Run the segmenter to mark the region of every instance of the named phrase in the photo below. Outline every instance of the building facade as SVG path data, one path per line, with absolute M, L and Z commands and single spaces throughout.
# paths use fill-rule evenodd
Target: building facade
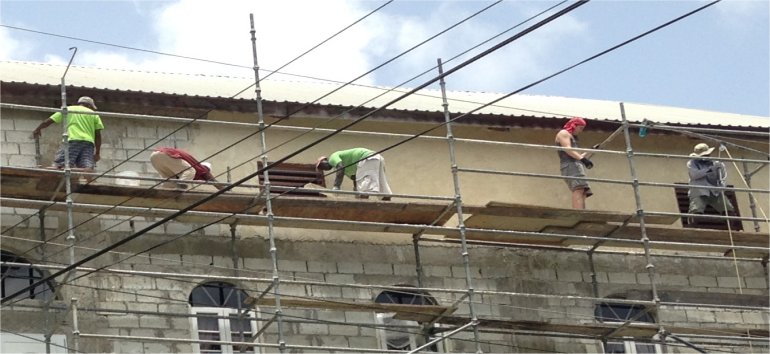
M 628 105 L 629 125 L 606 111 L 590 114 L 591 101 L 568 111 L 558 102 L 548 116 L 521 115 L 521 106 L 474 115 L 451 124 L 453 139 L 448 139 L 441 106 L 423 110 L 435 97 L 379 111 L 347 105 L 352 96 L 311 105 L 275 84 L 265 84 L 265 120 L 272 125 L 260 134 L 255 100 L 221 95 L 237 83 L 154 74 L 154 82 L 126 73 L 74 67 L 67 93 L 69 103 L 86 94 L 96 100 L 105 125 L 97 185 L 123 188 L 120 178 L 137 173 L 139 189 L 157 189 L 149 156 L 155 146 L 180 147 L 208 160 L 221 181 L 239 181 L 259 170 L 263 136 L 269 162 L 297 153 L 285 162 L 311 169 L 317 157 L 345 148 L 364 146 L 382 152 L 395 195 L 392 201 L 358 200 L 351 195 L 326 195 L 327 203 L 355 203 L 350 219 L 326 217 L 328 204 L 313 204 L 323 196 L 276 196 L 275 225 L 268 225 L 266 208 L 229 218 L 215 213 L 189 213 L 164 223 L 163 218 L 180 209 L 184 193 L 208 195 L 217 190 L 204 184 L 198 191 L 126 196 L 140 201 L 124 205 L 120 198 L 78 189 L 85 182 L 76 180 L 72 201 L 73 246 L 70 237 L 67 203 L 54 197 L 62 185 L 48 189 L 37 181 L 28 197 L 4 171 L 23 169 L 34 175 L 49 165 L 62 137 L 60 126 L 47 128 L 39 142 L 30 137 L 33 129 L 61 104 L 56 67 L 27 63 L 3 63 L 2 144 L 3 189 L 20 195 L 2 194 L 3 279 L 2 338 L 3 351 L 98 352 L 282 352 L 421 350 L 448 352 L 693 352 L 697 349 L 725 352 L 755 352 L 768 350 L 767 223 L 759 221 L 767 210 L 768 173 L 747 174 L 765 167 L 767 122 L 752 116 L 730 126 L 715 120 L 696 125 L 687 118 L 698 113 Z M 687 225 L 674 184 L 687 182 L 686 160 L 694 145 L 721 136 L 732 159 L 727 183 L 735 187 L 738 229 L 716 231 Z M 580 144 L 590 146 L 620 131 L 593 159 L 597 167 L 589 171 L 595 195 L 588 200 L 589 212 L 569 212 L 569 192 L 560 176 L 553 137 L 569 115 L 583 115 L 590 122 Z M 440 223 L 379 223 L 360 221 L 360 214 L 388 214 L 421 206 L 451 211 Z M 46 279 L 73 262 L 139 233 L 136 238 L 82 265 L 72 274 Z M 280 198 L 308 198 L 303 217 L 281 215 Z M 263 191 L 264 180 L 256 176 L 226 194 L 252 197 Z M 366 120 L 314 146 L 306 147 L 355 119 L 370 115 Z M 651 131 L 643 137 L 637 134 L 641 115 Z M 489 216 L 495 204 L 512 214 Z M 467 101 L 448 101 L 461 113 Z M 636 210 L 642 209 L 649 224 L 640 223 Z M 605 219 L 626 214 L 629 219 Z M 23 288 L 24 294 L 5 298 Z M 353 190 L 348 179 L 342 189 Z

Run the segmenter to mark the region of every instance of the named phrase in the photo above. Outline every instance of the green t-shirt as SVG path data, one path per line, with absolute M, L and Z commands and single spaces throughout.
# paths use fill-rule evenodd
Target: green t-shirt
M 375 152 L 365 148 L 354 148 L 351 149 L 334 152 L 328 159 L 330 165 L 335 169 L 343 166 L 347 166 L 344 170 L 344 174 L 349 177 L 355 175 L 357 167 L 357 161 L 361 160 L 373 154 Z
M 77 112 L 94 112 L 91 109 L 83 106 L 78 105 L 76 106 L 68 106 L 67 122 L 68 136 L 68 141 L 86 141 L 94 143 L 96 130 L 104 129 L 104 126 L 99 116 L 95 114 L 82 114 Z M 61 112 L 57 112 L 48 117 L 56 123 L 60 123 L 62 119 L 62 115 Z

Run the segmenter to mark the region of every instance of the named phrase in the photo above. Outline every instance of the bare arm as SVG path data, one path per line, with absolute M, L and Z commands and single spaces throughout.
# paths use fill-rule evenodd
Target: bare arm
M 100 159 L 100 151 L 102 140 L 101 135 L 101 131 L 96 129 L 95 134 L 95 141 L 94 146 L 95 144 L 94 158 L 94 162 L 98 162 Z
M 33 131 L 33 137 L 38 139 L 41 135 L 41 131 L 49 126 L 55 122 L 49 118 L 47 118 L 47 119 L 40 123 L 38 127 Z
M 341 186 L 344 179 L 344 168 L 339 168 L 336 172 L 334 184 L 334 188 L 336 189 L 340 189 Z
M 564 148 L 564 152 L 574 159 L 579 160 L 583 159 L 585 157 L 585 153 L 580 153 L 576 151 L 571 149 L 571 141 L 570 139 L 571 135 L 565 130 L 560 130 L 556 136 L 556 142 Z

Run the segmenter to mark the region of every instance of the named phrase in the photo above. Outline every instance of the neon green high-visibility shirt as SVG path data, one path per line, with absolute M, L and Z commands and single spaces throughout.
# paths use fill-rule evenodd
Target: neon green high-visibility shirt
M 329 164 L 334 168 L 338 168 L 345 165 L 344 174 L 349 177 L 355 175 L 357 167 L 357 161 L 361 160 L 375 153 L 374 151 L 364 148 L 354 148 L 352 149 L 338 151 L 331 154 L 328 159 Z
M 95 112 L 89 108 L 78 105 L 76 106 L 67 106 L 68 113 L 67 117 L 68 141 L 88 141 L 94 144 L 95 138 L 95 132 L 105 128 L 98 114 L 82 114 L 77 112 Z M 57 124 L 61 122 L 62 118 L 61 112 L 57 112 L 48 117 Z

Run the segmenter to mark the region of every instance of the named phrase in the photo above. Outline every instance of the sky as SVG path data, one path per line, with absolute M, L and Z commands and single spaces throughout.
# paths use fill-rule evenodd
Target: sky
M 70 1 L 0 0 L 0 59 L 67 64 L 71 55 L 70 46 L 79 48 L 72 65 L 148 71 L 253 77 L 253 61 L 249 15 L 254 13 L 259 68 L 273 71 L 382 5 L 387 1 L 303 0 L 200 1 L 194 0 Z M 726 0 L 666 28 L 526 90 L 522 94 L 558 96 L 662 105 L 770 117 L 770 0 Z M 449 60 L 560 2 L 552 1 L 425 1 L 395 0 L 280 71 L 289 75 L 275 75 L 270 78 L 297 81 L 307 77 L 345 82 L 361 77 L 356 83 L 370 85 L 416 87 L 436 75 L 435 69 L 413 81 L 409 80 L 435 66 L 437 57 L 443 59 L 446 70 L 535 23 L 526 23 L 453 60 Z M 678 1 L 622 1 L 594 0 L 447 77 L 447 90 L 510 93 L 708 3 L 696 0 Z M 363 74 L 492 4 L 490 8 L 369 74 Z M 185 59 L 178 56 L 218 62 Z

